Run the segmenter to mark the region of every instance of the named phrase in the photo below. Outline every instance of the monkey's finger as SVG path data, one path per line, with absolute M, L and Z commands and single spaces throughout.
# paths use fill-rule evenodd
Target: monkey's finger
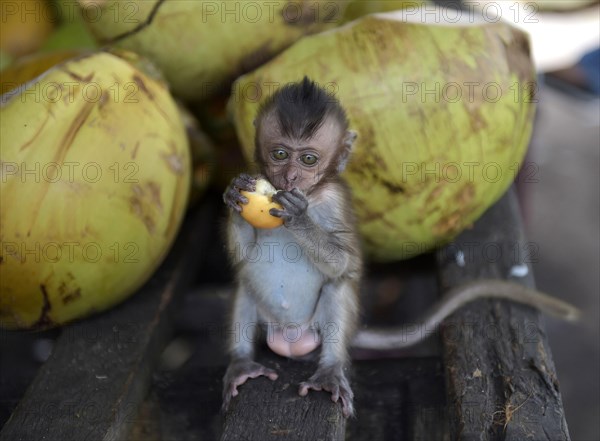
M 331 391 L 332 397 L 331 395 L 331 399 L 333 402 L 337 402 L 339 400 L 340 396 L 340 391 L 339 387 L 333 387 Z
M 294 213 L 298 213 L 300 211 L 301 207 L 295 197 L 289 192 L 280 192 L 273 196 L 273 200 L 274 200 L 283 206 L 290 214 Z
M 296 188 L 294 188 L 291 192 L 292 195 L 298 200 L 305 201 L 307 200 L 305 195 L 299 190 Z
M 261 368 L 256 370 L 248 374 L 248 378 L 256 378 L 260 376 L 265 376 L 272 380 L 276 380 L 278 376 L 278 375 L 274 370 L 267 368 L 263 367 Z
M 308 202 L 304 196 L 296 188 L 290 192 L 282 192 L 281 197 L 282 205 L 289 208 L 291 211 L 300 212 L 304 211 L 308 207 Z
M 225 202 L 228 207 L 235 211 L 239 213 L 242 211 L 242 208 L 236 200 L 226 199 Z
M 227 203 L 227 200 L 231 201 L 235 203 L 247 204 L 249 202 L 248 199 L 235 189 L 231 189 L 223 196 Z
M 349 399 L 342 394 L 341 396 L 342 406 L 342 410 L 344 417 L 348 418 L 354 416 L 354 411 L 353 404 L 351 399 Z
M 239 179 L 240 178 L 247 181 L 256 181 L 256 179 L 250 175 L 246 173 L 242 173 L 239 175 Z
M 223 398 L 223 402 L 221 408 L 221 410 L 224 414 L 228 410 L 231 398 L 230 396 L 227 396 Z
M 300 396 L 305 396 L 307 395 L 309 390 L 311 389 L 317 391 L 321 391 L 322 389 L 321 385 L 317 383 L 307 382 L 301 382 L 299 388 L 299 392 L 298 392 Z
M 271 197 L 276 202 L 277 202 L 283 205 L 286 201 L 287 203 L 287 193 L 289 192 L 283 191 L 279 191 Z
M 273 208 L 272 207 L 269 211 L 269 214 L 276 217 L 286 219 L 291 217 L 289 213 L 284 210 L 280 210 Z
M 237 386 L 234 384 L 228 384 L 225 388 L 223 392 L 222 402 L 222 406 L 221 408 L 223 412 L 227 411 L 229 407 L 232 398 L 238 395 Z
M 233 186 L 237 191 L 241 190 L 245 191 L 252 192 L 256 190 L 256 186 L 255 183 L 252 183 L 248 181 L 245 181 L 237 179 L 233 181 Z
M 277 380 L 278 376 L 277 372 L 269 368 L 263 368 L 262 372 L 262 376 L 263 375 L 267 377 L 271 380 L 273 381 Z
M 255 191 L 256 187 L 256 179 L 246 174 L 241 174 L 233 180 L 233 184 L 236 188 L 247 191 Z
M 301 383 L 299 387 L 299 391 L 298 392 L 300 396 L 305 396 L 308 394 L 309 386 L 304 383 Z
M 293 206 L 299 207 L 303 207 L 307 205 L 307 202 L 303 195 L 296 189 L 295 189 L 291 191 L 293 192 L 288 192 L 286 196 L 287 200 L 291 202 Z
M 230 208 L 237 212 L 237 213 L 241 213 L 242 209 L 242 207 L 238 204 L 234 202 L 230 201 L 226 201 L 226 205 Z

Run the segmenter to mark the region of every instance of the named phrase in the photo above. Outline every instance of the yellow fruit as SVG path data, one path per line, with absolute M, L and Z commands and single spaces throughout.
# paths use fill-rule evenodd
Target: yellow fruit
M 260 65 L 303 36 L 339 25 L 346 1 L 316 0 L 309 2 L 271 1 L 204 1 L 200 0 L 159 2 L 155 0 L 108 1 L 80 0 L 82 8 L 91 8 L 89 12 L 83 14 L 88 20 L 89 27 L 101 44 L 112 44 L 142 54 L 157 64 L 164 73 L 175 95 L 188 100 L 201 100 L 226 89 L 237 76 Z
M 127 60 L 104 51 L 60 64 L 33 81 L 1 97 L 0 126 L 0 326 L 7 328 L 42 328 L 54 326 L 106 309 L 128 297 L 146 281 L 164 258 L 179 228 L 186 206 L 190 184 L 190 155 L 185 131 L 176 106 L 165 84 L 151 77 L 133 64 L 140 60 L 133 54 L 123 54 Z
M 336 95 L 346 109 L 351 127 L 359 133 L 355 148 L 344 176 L 350 185 L 365 249 L 371 258 L 385 262 L 410 257 L 446 243 L 471 224 L 504 193 L 513 180 L 523 159 L 531 132 L 535 107 L 535 76 L 526 34 L 504 23 L 469 22 L 468 12 L 461 15 L 468 23 L 451 26 L 422 24 L 421 20 L 428 18 L 438 21 L 455 16 L 430 9 L 420 12 L 411 10 L 413 21 L 407 20 L 400 12 L 370 15 L 339 28 L 302 39 L 271 61 L 236 81 L 229 104 L 247 161 L 254 157 L 254 119 L 261 102 L 280 85 L 301 80 L 305 74 Z M 243 93 L 251 86 L 255 92 L 251 97 Z
M 248 204 L 243 204 L 241 215 L 248 223 L 257 228 L 269 229 L 278 227 L 283 224 L 283 219 L 271 215 L 268 211 L 272 208 L 280 210 L 284 208 L 279 204 L 272 201 L 272 196 L 276 193 L 276 189 L 266 180 L 261 178 L 257 180 L 255 192 L 240 191 L 248 200 Z

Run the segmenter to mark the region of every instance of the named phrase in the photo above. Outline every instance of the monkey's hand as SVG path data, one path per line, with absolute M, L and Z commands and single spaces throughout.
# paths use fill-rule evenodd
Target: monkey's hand
M 275 371 L 246 358 L 232 360 L 228 367 L 223 380 L 224 384 L 222 410 L 226 411 L 230 403 L 231 399 L 239 394 L 237 387 L 245 383 L 250 378 L 256 378 L 260 376 L 266 376 L 271 380 L 275 380 L 279 377 Z
M 250 176 L 250 175 L 242 173 L 237 177 L 232 180 L 223 195 L 223 199 L 226 205 L 238 213 L 242 212 L 242 207 L 238 204 L 248 204 L 248 199 L 241 194 L 240 190 L 251 192 L 255 191 L 257 179 Z
M 353 399 L 354 395 L 342 367 L 336 366 L 331 367 L 319 367 L 314 375 L 313 375 L 306 381 L 301 383 L 299 389 L 299 395 L 306 396 L 310 389 L 318 391 L 324 390 L 332 394 L 331 398 L 333 402 L 337 402 L 341 400 L 343 416 L 347 417 L 354 416 Z
M 274 216 L 283 218 L 285 226 L 289 228 L 300 227 L 304 227 L 308 218 L 307 213 L 308 201 L 304 195 L 297 189 L 293 189 L 292 191 L 280 191 L 273 196 L 273 200 L 283 206 L 284 210 L 271 209 L 269 213 Z

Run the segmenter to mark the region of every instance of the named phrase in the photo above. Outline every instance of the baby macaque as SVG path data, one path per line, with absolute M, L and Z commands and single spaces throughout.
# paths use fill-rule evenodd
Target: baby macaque
M 267 334 L 267 343 L 274 352 L 287 357 L 301 357 L 320 347 L 318 367 L 314 375 L 300 385 L 299 392 L 303 397 L 311 389 L 331 392 L 333 401 L 341 400 L 344 416 L 353 415 L 353 394 L 347 378 L 348 357 L 347 348 L 354 333 L 358 314 L 358 289 L 362 271 L 362 260 L 348 188 L 339 176 L 348 161 L 356 134 L 348 129 L 348 120 L 338 101 L 305 77 L 301 83 L 288 85 L 282 88 L 263 104 L 256 119 L 256 160 L 264 177 L 280 191 L 273 198 L 284 210 L 271 209 L 271 214 L 284 220 L 283 226 L 273 229 L 255 229 L 239 215 L 246 200 L 239 190 L 254 191 L 256 179 L 244 174 L 234 180 L 224 196 L 225 203 L 232 209 L 228 224 L 228 244 L 238 282 L 233 311 L 233 323 L 246 330 L 245 325 L 261 323 Z M 232 340 L 230 349 L 231 361 L 224 379 L 224 407 L 238 392 L 237 387 L 248 379 L 263 375 L 275 381 L 277 374 L 253 360 L 255 335 L 246 335 Z M 248 244 L 254 244 L 261 257 L 251 260 L 239 251 L 248 249 Z M 282 333 L 291 326 L 297 326 L 300 337 L 292 340 Z
M 234 329 L 243 330 L 245 334 L 233 333 L 230 344 L 231 361 L 224 377 L 223 408 L 227 408 L 232 398 L 238 394 L 238 387 L 249 379 L 264 376 L 276 381 L 277 373 L 254 360 L 254 342 L 261 332 L 265 333 L 268 346 L 279 355 L 297 359 L 318 352 L 318 366 L 315 374 L 300 384 L 299 394 L 305 396 L 310 389 L 330 391 L 334 402 L 341 401 L 344 416 L 353 416 L 353 394 L 347 377 L 348 361 L 347 349 L 355 336 L 358 314 L 358 292 L 363 266 L 356 226 L 348 188 L 339 175 L 345 169 L 357 134 L 350 130 L 345 112 L 337 100 L 305 77 L 303 81 L 285 86 L 272 95 L 261 107 L 256 118 L 255 157 L 261 173 L 278 191 L 272 198 L 284 208 L 269 210 L 272 215 L 283 219 L 283 226 L 271 229 L 252 228 L 239 214 L 248 200 L 239 191 L 254 191 L 257 178 L 243 174 L 234 179 L 224 195 L 224 201 L 231 210 L 227 226 L 228 249 L 237 279 L 232 321 Z M 424 322 L 429 328 L 469 301 L 483 297 L 502 297 L 568 316 L 574 309 L 556 300 L 516 284 L 499 281 L 480 281 L 459 289 L 432 310 Z M 407 341 L 401 331 L 366 331 L 356 336 L 355 346 L 376 349 L 399 348 L 418 343 L 422 335 Z M 295 329 L 292 339 L 284 331 Z

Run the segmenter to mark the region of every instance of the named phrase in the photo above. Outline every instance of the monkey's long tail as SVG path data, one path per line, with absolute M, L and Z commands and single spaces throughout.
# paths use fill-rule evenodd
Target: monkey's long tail
M 580 316 L 580 310 L 565 302 L 535 290 L 527 288 L 517 283 L 501 280 L 483 279 L 464 284 L 449 291 L 446 296 L 437 303 L 427 312 L 423 318 L 415 323 L 402 325 L 390 328 L 365 329 L 358 332 L 351 345 L 356 348 L 378 350 L 403 349 L 417 344 L 432 334 L 440 323 L 458 309 L 464 305 L 480 298 L 493 298 L 509 300 L 533 307 L 543 312 L 568 321 L 576 321 Z

